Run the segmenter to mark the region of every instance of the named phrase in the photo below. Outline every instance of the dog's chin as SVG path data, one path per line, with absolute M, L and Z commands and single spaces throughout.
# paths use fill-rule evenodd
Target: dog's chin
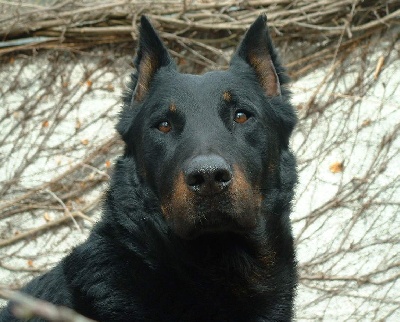
M 175 230 L 175 233 L 181 238 L 187 240 L 193 240 L 198 239 L 201 237 L 212 236 L 216 236 L 239 235 L 246 234 L 245 230 L 227 226 L 223 227 L 219 226 L 208 226 L 206 227 L 197 227 L 190 229 L 185 229 Z
M 206 236 L 213 236 L 244 235 L 251 233 L 257 226 L 258 221 L 255 217 L 252 221 L 247 217 L 244 221 L 242 217 L 236 218 L 227 214 L 215 213 L 211 213 L 203 216 L 191 221 L 187 220 L 181 220 L 175 221 L 172 227 L 173 232 L 182 239 L 189 240 L 194 240 Z

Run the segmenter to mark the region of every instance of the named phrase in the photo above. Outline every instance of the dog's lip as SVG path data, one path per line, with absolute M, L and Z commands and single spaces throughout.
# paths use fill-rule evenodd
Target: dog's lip
M 240 226 L 234 219 L 223 218 L 225 219 L 213 220 L 204 220 L 195 224 L 195 225 L 186 231 L 178 233 L 183 239 L 193 240 L 201 236 L 210 235 L 221 235 L 228 234 L 243 235 L 249 231 L 244 227 L 240 227 Z

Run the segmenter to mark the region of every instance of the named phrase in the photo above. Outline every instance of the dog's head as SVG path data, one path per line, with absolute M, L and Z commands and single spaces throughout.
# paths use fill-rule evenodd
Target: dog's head
M 257 229 L 270 211 L 274 211 L 272 204 L 282 186 L 282 151 L 288 151 L 288 140 L 296 121 L 296 116 L 289 102 L 289 93 L 285 86 L 287 78 L 278 60 L 267 29 L 265 16 L 260 16 L 247 32 L 232 59 L 229 70 L 209 72 L 203 75 L 179 74 L 174 62 L 148 20 L 142 17 L 138 52 L 135 61 L 137 72 L 133 74 L 129 91 L 124 98 L 124 106 L 117 129 L 126 143 L 126 156 L 134 158 L 140 180 L 152 190 L 160 202 L 160 209 L 166 221 L 176 234 L 184 238 L 192 238 L 207 233 L 229 232 L 238 233 L 248 232 Z

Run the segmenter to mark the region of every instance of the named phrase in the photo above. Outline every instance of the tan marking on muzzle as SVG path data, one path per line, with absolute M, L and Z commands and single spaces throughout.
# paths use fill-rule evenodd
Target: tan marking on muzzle
M 234 179 L 232 187 L 232 192 L 237 194 L 245 198 L 249 198 L 254 202 L 261 202 L 262 198 L 260 191 L 257 187 L 252 186 L 251 184 L 246 177 L 244 172 L 236 165 L 233 166 L 234 172 Z
M 173 184 L 172 192 L 162 204 L 161 209 L 165 218 L 174 220 L 173 216 L 182 216 L 182 214 L 188 214 L 192 213 L 191 208 L 191 202 L 190 200 L 192 192 L 189 190 L 187 185 L 185 181 L 185 177 L 183 172 L 180 172 L 177 178 Z
M 239 166 L 235 165 L 233 166 L 234 172 L 233 181 L 230 190 L 232 197 L 233 209 L 235 210 L 235 214 L 238 216 L 237 220 L 242 223 L 249 226 L 253 226 L 257 225 L 257 216 L 260 210 L 263 197 L 258 187 L 252 186 Z M 248 212 L 248 217 L 243 215 Z

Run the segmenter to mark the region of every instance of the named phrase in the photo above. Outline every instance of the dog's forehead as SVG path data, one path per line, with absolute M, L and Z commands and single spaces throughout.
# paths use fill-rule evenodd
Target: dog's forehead
M 243 86 L 240 78 L 228 70 L 224 71 L 213 71 L 200 75 L 177 73 L 178 72 L 172 74 L 168 73 L 162 75 L 157 83 L 158 88 L 157 93 L 165 98 L 170 99 L 176 104 L 183 103 L 190 103 L 192 104 L 196 102 L 200 104 L 203 102 L 219 102 L 226 97 L 226 93 L 234 91 Z
M 231 83 L 235 81 L 235 77 L 229 71 L 221 70 L 211 71 L 204 74 L 196 75 L 198 74 L 189 74 L 179 73 L 179 77 L 186 83 L 190 86 L 201 86 L 208 91 L 210 88 L 214 88 L 223 86 L 224 84 Z

